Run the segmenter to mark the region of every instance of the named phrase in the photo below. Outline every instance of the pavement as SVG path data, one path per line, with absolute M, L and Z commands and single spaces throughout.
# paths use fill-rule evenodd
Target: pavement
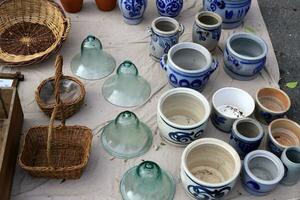
M 290 110 L 287 115 L 287 117 L 299 123 L 300 123 L 300 54 L 300 0 L 258 0 L 259 5 L 265 22 L 268 29 L 278 62 L 280 70 L 281 78 L 279 83 L 281 88 L 290 96 L 292 102 L 292 106 Z M 286 84 L 295 81 L 299 81 L 298 86 L 293 89 L 287 87 Z

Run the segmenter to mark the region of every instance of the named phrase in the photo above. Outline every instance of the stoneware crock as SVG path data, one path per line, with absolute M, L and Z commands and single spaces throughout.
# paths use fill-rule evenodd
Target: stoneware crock
M 241 118 L 249 117 L 253 113 L 255 106 L 254 101 L 250 94 L 243 90 L 238 88 L 230 87 L 224 87 L 215 92 L 212 98 L 212 112 L 211 119 L 216 128 L 220 129 L 222 131 L 226 132 L 230 132 L 233 124 L 236 119 Z
M 229 142 L 230 145 L 235 148 L 239 155 L 242 160 L 246 155 L 247 154 L 252 151 L 257 150 L 260 145 L 262 139 L 264 135 L 263 127 L 261 126 L 259 122 L 253 119 L 249 118 L 244 118 L 240 119 L 237 119 L 233 124 L 233 125 Z
M 279 119 L 277 119 L 271 122 L 269 126 L 268 125 L 268 130 L 267 145 L 270 151 L 279 157 L 280 157 L 282 153 L 287 147 L 292 146 L 300 146 L 300 125 L 297 123 L 291 120 L 283 118 Z
M 221 30 L 222 18 L 217 14 L 213 12 L 207 11 L 203 11 L 195 15 L 195 21 L 193 27 L 193 32 L 192 34 L 193 42 L 202 45 L 208 49 L 210 51 L 211 51 L 216 48 L 217 45 L 221 35 Z
M 257 36 L 253 34 L 249 33 L 235 33 L 230 36 L 227 40 L 225 47 L 224 54 L 224 64 L 225 62 L 224 68 L 227 74 L 232 78 L 244 81 L 251 80 L 257 77 L 259 73 L 265 65 L 268 49 L 267 45 L 264 40 Z
M 199 200 L 199 199 L 212 200 L 219 199 L 226 196 L 234 187 L 241 169 L 241 162 L 237 153 L 230 145 L 223 141 L 212 138 L 204 138 L 195 141 L 187 146 L 184 151 L 181 158 L 181 180 L 187 195 L 192 198 Z
M 152 22 L 151 27 L 149 30 L 151 34 L 151 39 L 149 51 L 150 51 L 150 55 L 154 60 L 159 61 L 160 59 L 163 55 L 168 53 L 169 49 L 173 46 L 178 43 L 179 39 L 179 37 L 183 34 L 184 30 L 184 26 L 182 24 L 178 23 L 175 19 L 168 17 L 158 17 Z
M 162 16 L 171 17 L 173 18 L 178 16 L 180 13 L 183 7 L 183 0 L 156 0 L 156 6 L 160 15 Z
M 203 0 L 203 9 L 205 10 L 214 12 L 218 14 L 222 17 L 223 22 L 222 24 L 222 28 L 227 29 L 232 29 L 237 27 L 242 23 L 244 18 L 248 12 L 250 8 L 251 4 L 251 0 Z
M 285 167 L 285 175 L 281 182 L 282 184 L 290 186 L 293 185 L 297 184 L 298 180 L 299 182 L 300 174 L 300 147 L 290 147 L 286 149 L 282 152 L 281 159 Z
M 79 12 L 82 8 L 83 2 L 83 0 L 61 0 L 61 3 L 65 11 L 71 13 L 75 13 Z
M 143 16 L 147 6 L 147 0 L 118 0 L 118 4 L 120 9 L 122 13 L 124 22 L 131 25 L 135 25 L 140 23 L 143 19 Z
M 116 6 L 116 4 L 117 0 L 95 0 L 97 6 L 100 10 L 105 11 L 109 11 L 113 10 Z
M 168 54 L 164 54 L 160 60 L 160 63 L 162 67 L 166 72 L 169 82 L 173 87 L 185 87 L 194 89 L 199 91 L 203 90 L 211 74 L 217 69 L 218 65 L 217 60 L 213 59 L 210 52 L 206 48 L 201 45 L 195 43 L 187 42 L 183 42 L 175 45 L 169 50 Z
M 157 122 L 160 134 L 165 140 L 173 144 L 181 146 L 185 146 L 195 140 L 199 139 L 206 128 L 208 119 L 210 114 L 210 106 L 206 98 L 200 93 L 194 90 L 187 88 L 176 88 L 168 91 L 161 96 L 158 103 L 157 114 Z
M 285 114 L 290 108 L 291 106 L 291 102 L 289 96 L 283 91 L 279 89 L 275 88 L 260 88 L 256 93 L 255 99 L 256 103 L 255 116 L 257 120 L 264 124 L 268 124 L 272 121 L 279 118 L 282 118 Z
M 259 196 L 265 195 L 269 193 L 276 188 L 276 187 L 282 179 L 284 175 L 284 167 L 281 161 L 277 156 L 270 152 L 263 150 L 255 150 L 246 155 L 243 163 L 242 176 L 242 182 L 245 189 L 251 194 Z

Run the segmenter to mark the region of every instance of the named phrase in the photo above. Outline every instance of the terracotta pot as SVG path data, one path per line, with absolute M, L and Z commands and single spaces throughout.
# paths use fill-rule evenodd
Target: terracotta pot
M 116 1 L 118 0 L 95 0 L 96 3 L 99 9 L 103 11 L 110 11 L 114 9 L 116 5 Z
M 61 3 L 64 8 L 65 11 L 71 13 L 75 13 L 80 11 L 82 7 L 83 3 L 83 0 L 61 0 Z

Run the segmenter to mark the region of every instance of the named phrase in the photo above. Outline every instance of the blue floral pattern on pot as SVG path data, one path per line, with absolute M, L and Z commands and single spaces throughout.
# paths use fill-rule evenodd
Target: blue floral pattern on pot
M 147 4 L 147 0 L 119 0 L 119 6 L 123 15 L 124 21 L 130 24 L 137 24 L 142 20 Z
M 199 185 L 189 185 L 188 187 L 188 191 L 197 199 L 211 200 L 212 199 L 219 199 L 221 198 L 227 193 L 231 190 L 231 187 L 227 186 L 220 189 L 219 188 L 215 189 L 213 188 L 210 190 L 205 187 L 203 187 Z
M 197 35 L 198 33 L 199 40 L 206 41 L 208 37 L 210 37 L 214 40 L 215 40 L 219 41 L 221 33 L 221 29 L 205 30 L 202 28 L 197 27 L 196 30 Z
M 220 126 L 226 123 L 227 119 L 223 117 L 218 115 L 219 114 L 213 113 L 211 118 L 213 122 L 214 123 L 219 126 Z
M 235 136 L 233 132 L 230 137 L 229 145 L 230 143 L 236 150 L 241 157 L 242 158 L 247 154 L 252 151 L 256 150 L 259 147 L 261 140 L 253 142 L 247 142 Z
M 188 144 L 197 139 L 199 139 L 200 135 L 205 131 L 202 129 L 196 132 L 197 133 L 193 132 L 186 132 L 182 131 L 172 132 L 169 133 L 169 137 L 176 142 L 180 143 L 184 143 Z
M 183 0 L 156 0 L 156 4 L 158 11 L 161 16 L 174 17 L 178 16 L 182 9 L 183 5 Z
M 277 156 L 280 157 L 283 151 L 282 149 L 277 146 L 276 147 L 276 143 L 275 145 L 269 137 L 268 142 L 268 147 L 271 152 Z
M 177 33 L 171 36 L 161 36 L 156 34 L 152 31 L 150 46 L 152 49 L 151 53 L 152 52 L 151 56 L 152 56 L 159 61 L 160 57 L 154 54 L 161 54 L 160 52 L 162 52 L 162 54 L 167 54 L 170 48 L 176 44 L 178 43 L 180 33 Z

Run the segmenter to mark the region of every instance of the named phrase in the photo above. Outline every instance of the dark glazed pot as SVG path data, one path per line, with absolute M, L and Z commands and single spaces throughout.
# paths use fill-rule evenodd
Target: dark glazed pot
M 118 0 L 95 0 L 96 3 L 98 8 L 103 11 L 109 11 L 113 10 L 116 6 L 116 1 Z
M 83 3 L 83 0 L 61 0 L 61 3 L 64 8 L 65 11 L 71 13 L 75 13 L 80 11 L 82 7 Z

